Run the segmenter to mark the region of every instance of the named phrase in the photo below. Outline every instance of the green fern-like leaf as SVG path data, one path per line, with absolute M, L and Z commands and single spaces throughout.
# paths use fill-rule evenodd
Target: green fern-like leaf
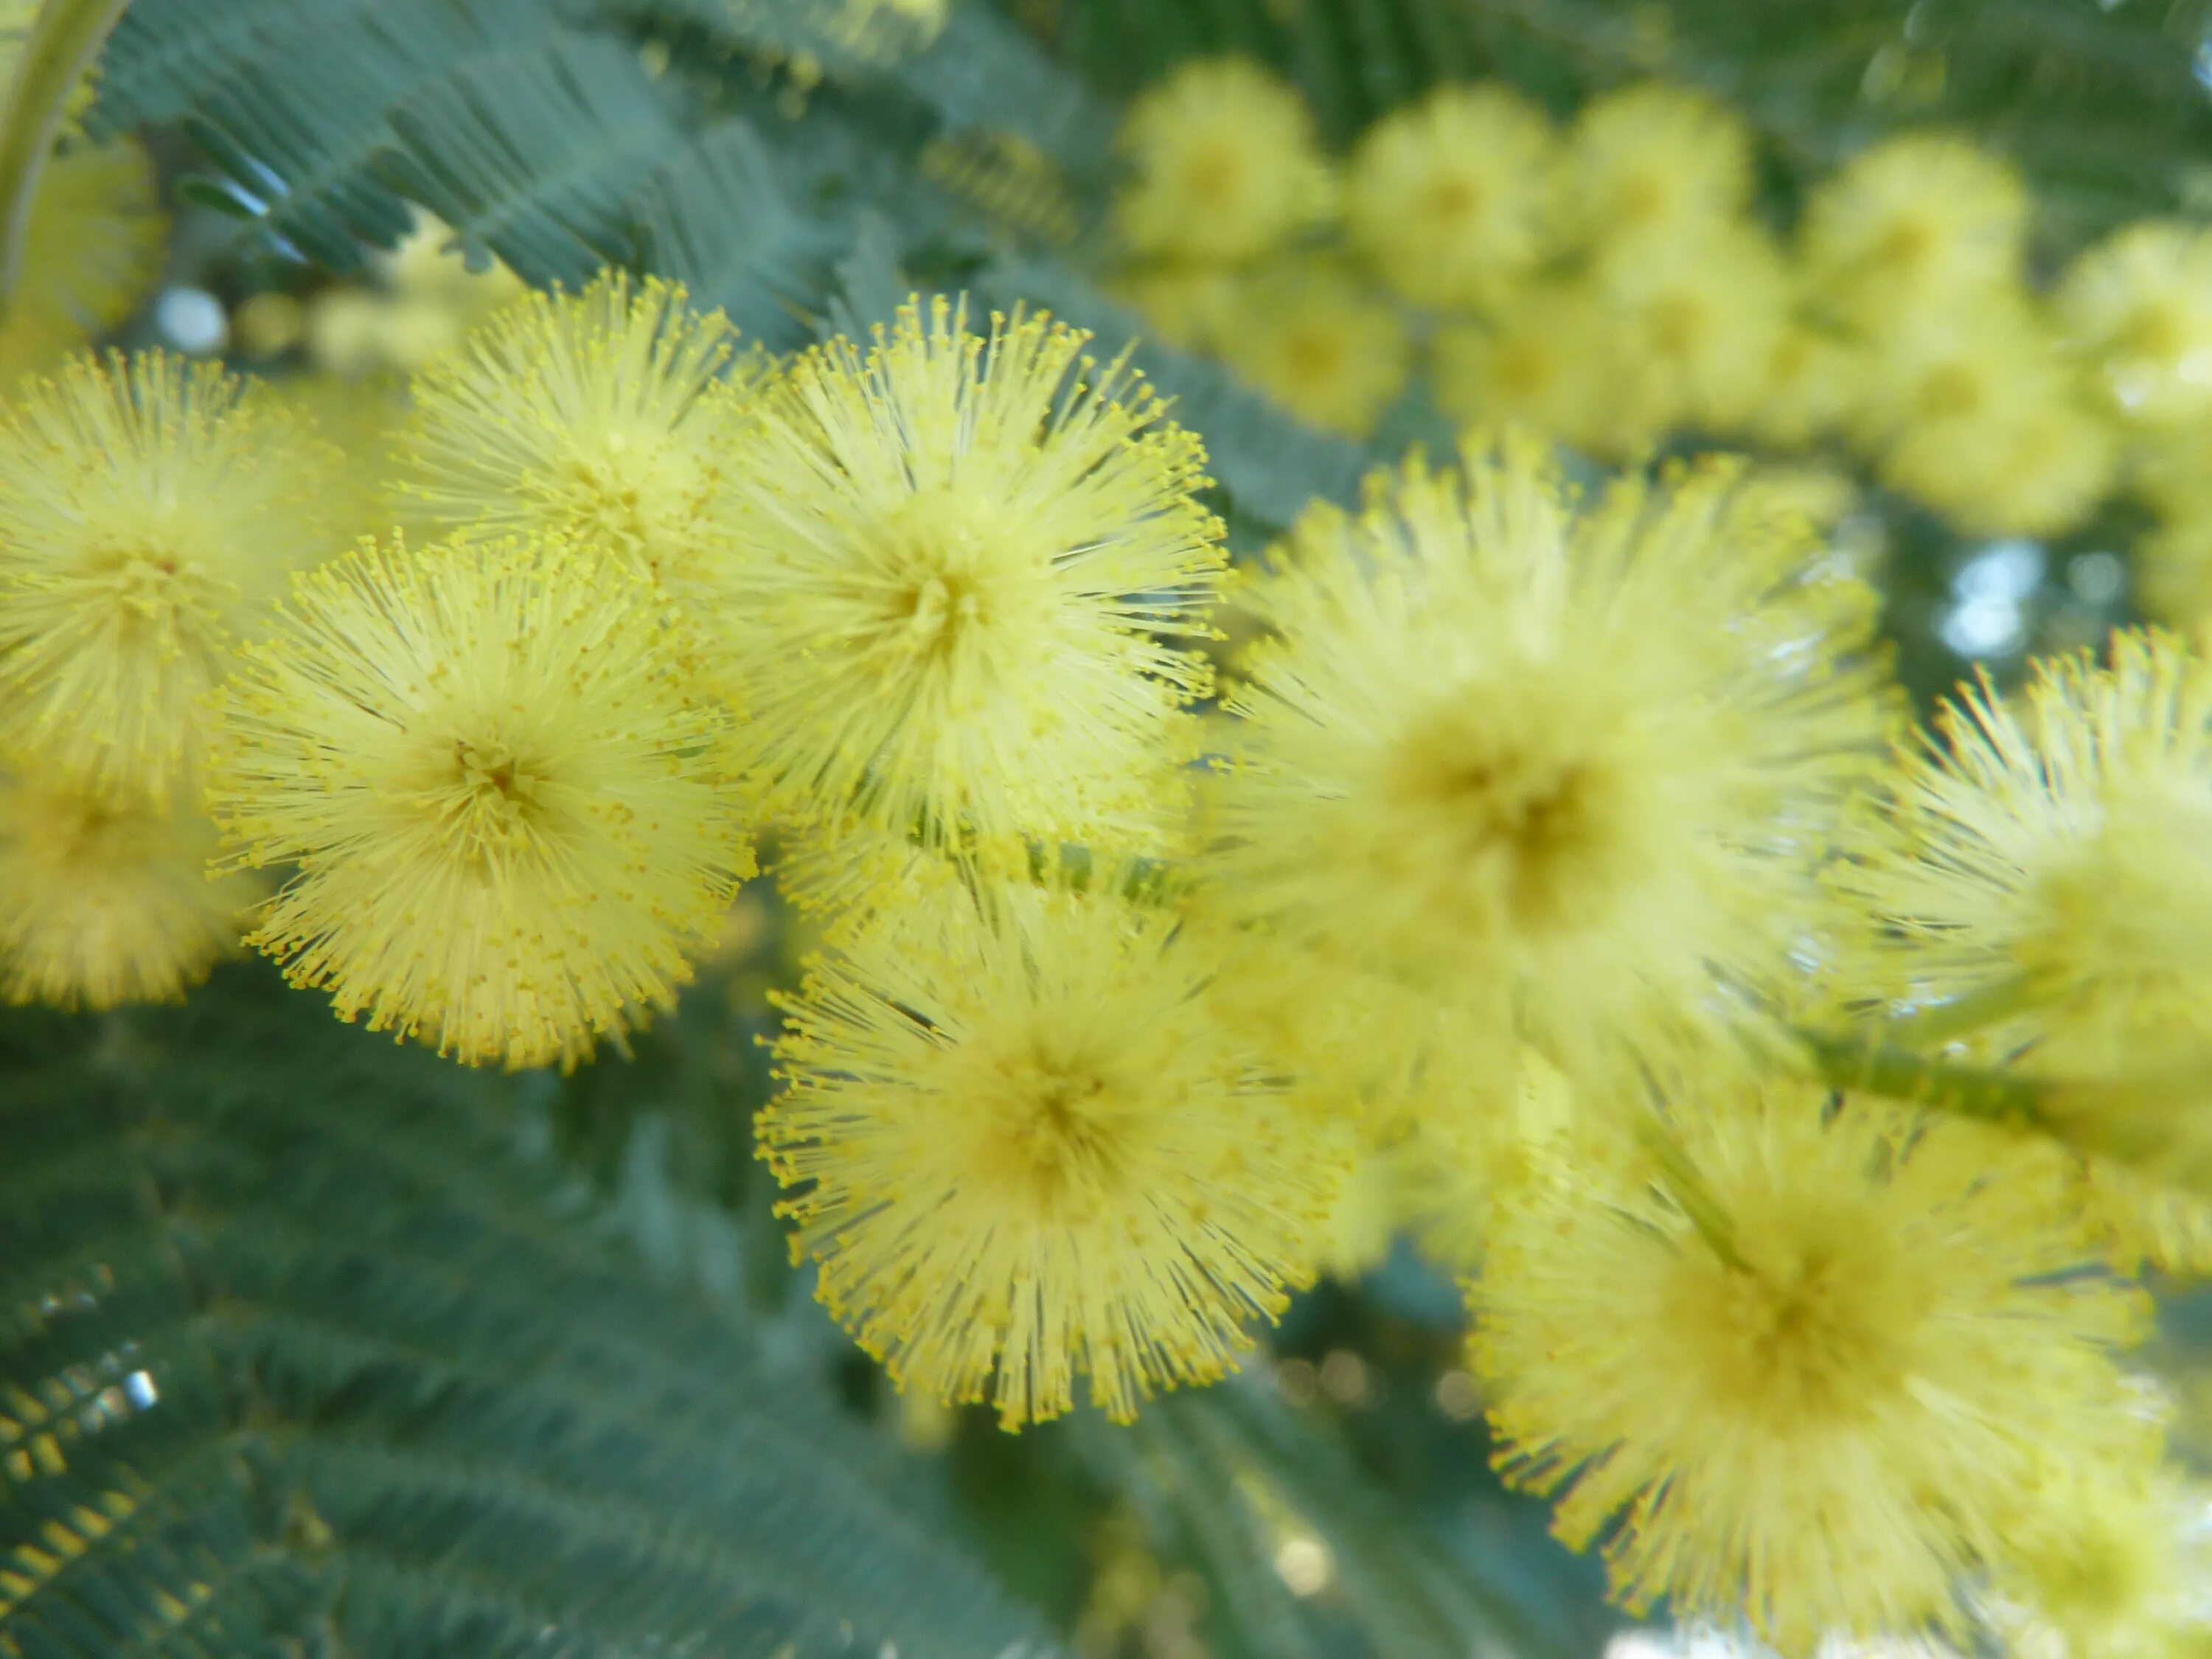
M 11 1154 L 0 1176 L 0 1653 L 21 1659 L 131 1655 L 1043 1655 L 1048 1645 L 943 1539 L 852 1430 L 761 1364 L 734 1315 L 659 1288 L 610 1243 L 598 1208 L 528 1156 L 480 1079 L 337 1025 L 307 998 L 271 999 L 260 975 L 240 969 L 184 1012 L 108 1022 L 15 1016 L 0 1026 L 0 1140 Z
M 604 264 L 628 264 L 633 256 L 630 197 L 684 142 L 665 97 L 628 46 L 605 37 L 565 36 L 540 49 L 493 58 L 428 85 L 391 113 L 401 149 L 386 161 L 385 174 L 401 191 L 494 251 L 528 281 L 580 283 Z

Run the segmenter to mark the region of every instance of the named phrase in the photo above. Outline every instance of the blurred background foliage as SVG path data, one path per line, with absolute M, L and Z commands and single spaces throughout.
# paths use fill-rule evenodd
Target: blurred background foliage
M 772 1085 L 761 1042 L 808 940 L 764 886 L 732 912 L 722 959 L 669 1020 L 573 1077 L 466 1073 L 333 1024 L 315 999 L 279 997 L 264 966 L 229 968 L 182 1013 L 9 1017 L 0 1032 L 0 1655 L 1075 1653 L 1097 1659 L 1595 1654 L 1619 1635 L 1595 1568 L 1548 1540 L 1543 1508 L 1494 1482 L 1451 1284 L 1401 1242 L 1376 1271 L 1304 1296 L 1237 1383 L 1167 1401 L 1127 1431 L 1086 1415 L 1009 1437 L 988 1417 L 901 1401 L 817 1309 L 787 1254 L 749 1122 Z M 885 318 L 911 285 L 1044 303 L 1119 346 L 1143 328 L 1099 292 L 1120 108 L 1182 59 L 1234 52 L 1270 64 L 1303 90 L 1331 148 L 1432 83 L 1500 77 L 1565 118 L 1595 92 L 1653 76 L 1704 88 L 1748 117 L 1760 137 L 1760 210 L 1786 221 L 1811 179 L 1887 131 L 1954 125 L 2013 158 L 2033 183 L 2039 271 L 2132 217 L 2212 216 L 2212 3 L 2195 0 L 135 0 L 109 43 L 90 128 L 148 136 L 177 218 L 161 289 L 118 339 L 224 356 L 270 376 L 392 378 L 447 343 L 504 292 L 493 260 L 527 283 L 579 283 L 607 261 L 678 277 L 773 350 Z M 1923 508 L 1870 489 L 1839 531 L 1881 562 L 1900 667 L 1924 699 L 1978 663 L 2006 681 L 2030 653 L 2088 643 L 2133 615 L 2125 506 L 2053 541 L 1967 538 Z M 1364 443 L 1304 427 L 1215 364 L 1147 343 L 1138 358 L 1206 438 L 1222 508 L 1249 552 L 1317 494 L 1348 500 L 1363 466 L 1444 428 L 1415 409 Z M 2170 1340 L 2185 1352 L 2211 1321 L 2179 1301 Z M 409 243 L 417 204 L 450 229 Z

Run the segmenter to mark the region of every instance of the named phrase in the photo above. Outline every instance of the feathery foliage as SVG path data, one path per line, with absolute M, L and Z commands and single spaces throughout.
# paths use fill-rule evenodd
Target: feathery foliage
M 865 1441 L 775 1379 L 741 1326 L 647 1279 L 558 1168 L 525 1151 L 526 1121 L 465 1074 L 331 1023 L 259 970 L 235 969 L 180 1012 L 75 1018 L 15 1012 L 3 1023 L 0 1198 L 0 1651 L 56 1657 L 331 1650 L 405 1659 L 698 1650 L 760 1657 L 897 1650 L 945 1659 L 1048 1655 L 1052 1644 L 915 1516 Z

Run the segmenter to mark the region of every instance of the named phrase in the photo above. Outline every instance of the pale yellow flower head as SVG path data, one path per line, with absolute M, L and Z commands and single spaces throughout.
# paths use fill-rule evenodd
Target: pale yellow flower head
M 499 542 L 362 550 L 297 580 L 271 639 L 249 647 L 216 702 L 221 738 L 211 762 L 209 805 L 241 864 L 298 866 L 248 941 L 279 961 L 295 984 L 329 989 L 340 1016 L 424 1039 L 466 1061 L 528 1066 L 588 1054 L 594 1038 L 619 1037 L 690 975 L 690 960 L 711 949 L 734 890 L 753 865 L 723 753 L 729 717 L 709 700 L 650 580 L 631 567 L 558 543 Z
M 1464 478 L 1415 463 L 1376 477 L 1364 513 L 1314 507 L 1243 599 L 1272 631 L 1242 662 L 1207 799 L 1209 903 L 1450 1001 L 1505 998 L 1553 1054 L 1583 1065 L 1710 1014 L 1717 982 L 1754 986 L 1771 977 L 1795 935 L 1818 927 L 1824 902 L 1811 876 L 1826 827 L 1875 767 L 1888 716 L 1882 678 L 1871 650 L 1874 598 L 1857 580 L 1825 567 L 1806 529 L 1769 516 L 1755 536 L 1730 511 L 1741 471 L 1716 463 L 1653 488 L 1631 478 L 1586 510 L 1564 486 L 1538 444 L 1470 447 Z
M 2207 1492 L 2170 1467 L 2104 1468 L 2060 1455 L 2048 1460 L 2021 1510 L 2008 1520 L 2004 1556 L 1978 1601 L 1984 1620 L 2008 1652 L 2044 1659 L 2187 1659 L 2212 1644 L 2212 1610 L 2204 1601 L 2203 1587 L 2212 1569 L 2212 1529 L 2206 1523 Z
M 1244 380 L 1307 422 L 1354 437 L 1367 436 L 1411 377 L 1413 347 L 1406 325 L 1394 304 L 1350 273 L 1327 263 L 1285 261 L 1238 284 L 1217 326 L 1215 349 Z
M 554 535 L 634 561 L 682 592 L 702 580 L 702 567 L 725 551 L 730 532 L 719 513 L 726 476 L 743 443 L 757 362 L 732 372 L 735 331 L 720 313 L 694 313 L 681 286 L 605 274 L 577 295 L 533 293 L 506 308 L 470 337 L 465 348 L 436 361 L 415 379 L 415 413 L 402 440 L 402 489 L 440 530 L 490 535 Z
M 1881 332 L 1901 317 L 1966 305 L 1984 290 L 2018 284 L 2029 202 L 2025 188 L 2008 164 L 1966 140 L 1931 133 L 1884 139 L 1814 187 L 1801 225 L 1801 253 L 1808 287 L 1825 306 L 1870 332 Z
M 1759 403 L 1789 312 L 1790 293 L 1781 255 L 1766 237 L 1745 225 L 1724 224 L 1684 232 L 1660 244 L 1628 247 L 1596 261 L 1589 281 L 1599 331 L 1579 343 L 1595 361 L 1595 408 L 1601 414 L 1588 434 L 1595 453 L 1630 459 L 1652 437 L 1684 426 L 1725 435 L 1743 428 Z
M 307 417 L 217 368 L 157 354 L 101 361 L 80 356 L 0 410 L 0 751 L 27 771 L 127 798 L 164 799 L 184 781 L 201 750 L 200 696 L 224 672 L 235 638 L 255 623 L 287 572 L 329 551 L 323 497 L 339 472 L 339 457 L 316 437 Z
M 2200 420 L 2212 411 L 2212 234 L 2185 224 L 2148 222 L 2130 227 L 2076 258 L 2057 294 L 2057 317 L 2069 344 L 2092 363 L 2116 412 L 2130 421 L 2152 424 Z
M 1554 179 L 1554 224 L 1561 240 L 1579 246 L 1623 247 L 1661 244 L 1678 235 L 1706 231 L 1738 216 L 1749 200 L 1753 175 L 1751 135 L 1739 116 L 1702 94 L 1683 87 L 1650 82 L 1606 94 L 1584 108 L 1566 136 Z
M 1938 509 L 1972 533 L 2054 534 L 2078 522 L 2111 488 L 2118 459 L 2117 434 L 2079 398 L 2077 382 L 2044 321 L 2015 290 L 1998 289 L 1954 313 L 1925 313 L 1908 319 L 1883 336 L 1867 360 L 1858 386 L 1863 398 L 1850 418 L 1856 442 L 1874 457 L 1882 482 Z
M 0 1000 L 100 1009 L 130 1002 L 178 1000 L 220 957 L 237 951 L 247 911 L 258 896 L 255 883 L 237 874 L 210 880 L 206 866 L 216 846 L 213 826 L 189 807 L 167 812 L 146 804 L 90 794 L 70 787 L 0 774 Z
M 758 1115 L 763 1154 L 784 1184 L 805 1187 L 782 1207 L 798 1224 L 794 1249 L 818 1263 L 820 1297 L 902 1386 L 951 1401 L 989 1400 L 1009 1428 L 1065 1413 L 1084 1376 L 1091 1402 L 1122 1419 L 1159 1388 L 1217 1381 L 1249 1344 L 1248 1325 L 1280 1315 L 1289 1286 L 1306 1282 L 1341 1168 L 1207 1009 L 1207 957 L 1184 950 L 1172 912 L 1125 903 L 1109 877 L 1082 892 L 1013 887 L 904 908 L 815 968 L 777 1045 L 787 1091 Z
M 1956 1623 L 1954 1581 L 1993 1557 L 2046 1448 L 2140 1469 L 2156 1455 L 2156 1431 L 2136 1413 L 2112 1353 L 2148 1323 L 2136 1290 L 2103 1277 L 2053 1170 L 2033 1159 L 2009 1166 L 1970 1127 L 1924 1122 L 1857 1097 L 1833 1108 L 1814 1086 L 1748 1083 L 1707 1067 L 1656 1131 L 1673 1150 L 1626 1170 L 1578 1158 L 1501 1200 L 1480 1280 L 1470 1285 L 1475 1368 L 1493 1389 L 1492 1420 L 1508 1480 L 1557 1498 L 1556 1529 L 1571 1546 L 1602 1541 L 1617 1594 L 1639 1613 L 1663 1595 L 1677 1618 L 1746 1619 L 1785 1654 L 1808 1655 L 1824 1636 L 1880 1636 Z
M 1153 843 L 1167 830 L 1160 775 L 1195 741 L 1184 707 L 1208 686 L 1207 664 L 1174 642 L 1203 638 L 1224 564 L 1218 523 L 1197 501 L 1203 452 L 1132 374 L 1085 356 L 1085 336 L 1036 314 L 994 319 L 986 332 L 970 331 L 964 309 L 911 303 L 865 350 L 842 337 L 793 364 L 740 454 L 731 557 L 719 562 L 712 615 L 749 719 L 739 737 L 778 813 L 833 831 L 860 827 L 994 859 L 1025 859 L 1024 842 Z
M 1297 92 L 1250 60 L 1231 58 L 1188 61 L 1138 100 L 1124 121 L 1120 144 L 1133 174 L 1115 203 L 1115 222 L 1130 249 L 1143 256 L 1212 262 L 1237 262 L 1269 252 L 1320 216 L 1327 206 L 1330 182 L 1309 113 Z
M 2113 636 L 2109 667 L 2081 655 L 2044 662 L 2019 698 L 2001 701 L 1985 687 L 1965 690 L 1938 718 L 1940 738 L 1903 761 L 1891 805 L 1833 877 L 1841 892 L 1892 930 L 1875 988 L 1891 1000 L 1984 1011 L 1976 1040 L 1982 1052 L 2039 1078 L 2082 1084 L 2087 1092 L 2053 1115 L 2050 1126 L 2080 1146 L 2160 1166 L 2203 1164 L 2211 1146 L 2198 1122 L 2212 1088 L 2212 670 L 2171 637 L 2125 632 Z M 2110 1099 L 2091 1086 L 2134 1079 L 2148 1086 Z
M 1345 187 L 1345 226 L 1352 246 L 1400 295 L 1417 304 L 1443 308 L 1495 306 L 1523 281 L 1541 255 L 1554 137 L 1542 112 L 1504 86 L 1445 87 L 1385 117 L 1365 135 L 1352 158 Z

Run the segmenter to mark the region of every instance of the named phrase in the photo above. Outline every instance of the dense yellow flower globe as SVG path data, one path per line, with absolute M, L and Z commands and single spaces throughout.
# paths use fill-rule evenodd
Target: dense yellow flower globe
M 1272 250 L 1321 214 L 1330 185 L 1310 115 L 1297 94 L 1255 63 L 1232 58 L 1188 61 L 1136 101 L 1124 122 L 1119 143 L 1134 175 L 1116 202 L 1116 225 L 1131 249 L 1146 257 L 1216 263 L 1244 260 Z
M 1938 716 L 1939 738 L 1905 759 L 1886 815 L 1869 822 L 1832 878 L 1843 896 L 1889 930 L 1869 974 L 1869 991 L 1896 1004 L 1932 1009 L 1970 1032 L 1983 1053 L 2034 1078 L 2083 1085 L 2085 1093 L 2052 1106 L 2049 1125 L 2081 1146 L 2201 1176 L 2212 1167 L 2212 1137 L 2200 1121 L 2212 1086 L 2212 667 L 2166 635 L 2116 634 L 2106 667 L 2083 655 L 2045 661 L 2019 699 L 2001 701 L 1985 687 L 1965 692 Z
M 1801 226 L 1801 254 L 1809 286 L 1834 311 L 1871 332 L 1880 333 L 1901 317 L 1971 305 L 1976 295 L 2017 283 L 2023 254 L 2028 204 L 2025 186 L 2008 164 L 1968 141 L 1939 134 L 1908 134 L 1877 143 L 1815 186 Z
M 100 1009 L 129 1002 L 178 1000 L 221 957 L 236 951 L 258 890 L 252 880 L 235 874 L 210 880 L 206 866 L 217 845 L 213 826 L 189 807 L 169 811 L 46 781 L 0 774 L 0 999 Z
M 1722 434 L 1741 429 L 1760 402 L 1790 309 L 1790 289 L 1781 255 L 1767 237 L 1743 225 L 1725 224 L 1680 234 L 1656 246 L 1632 246 L 1595 261 L 1588 283 L 1596 326 L 1577 347 L 1591 356 L 1594 418 L 1578 435 L 1597 453 L 1628 460 L 1672 430 L 1687 427 Z
M 2061 1456 L 2051 1459 L 2020 1511 L 2008 1522 L 2005 1555 L 1978 1600 L 1988 1626 L 2010 1652 L 2051 1655 L 2051 1659 L 2180 1659 L 2202 1650 L 2212 1632 L 2212 1610 L 2206 1607 L 2202 1589 L 2212 1564 L 2212 1539 L 2203 1522 L 2207 1492 L 2173 1468 L 2107 1469 Z
M 2126 419 L 2154 425 L 2200 419 L 2212 410 L 2212 235 L 2191 225 L 2147 222 L 2129 227 L 2079 257 L 2067 272 L 2057 295 L 2057 316 L 2070 345 L 2094 363 L 2114 410 Z
M 400 489 L 440 531 L 481 535 L 553 535 L 636 562 L 680 592 L 696 585 L 703 564 L 723 553 L 729 532 L 718 511 L 727 471 L 740 445 L 757 363 L 732 368 L 736 333 L 720 313 L 692 313 L 682 287 L 605 274 L 577 295 L 532 293 L 513 303 L 415 378 L 413 416 L 398 445 L 404 460 Z
M 2018 289 L 1999 288 L 1954 312 L 1931 312 L 1898 319 L 1869 347 L 1850 424 L 1884 482 L 1935 507 L 1972 533 L 2050 535 L 2073 525 L 2102 496 L 2112 481 L 2118 454 L 2115 434 L 2079 398 L 2077 378 L 2041 319 Z
M 1650 82 L 1607 94 L 1586 105 L 1566 136 L 1553 180 L 1554 233 L 1572 246 L 1620 249 L 1662 246 L 1676 236 L 1707 232 L 1738 217 L 1748 201 L 1753 180 L 1751 136 L 1739 116 L 1703 94 L 1682 87 Z
M 1760 1636 L 1791 1655 L 1808 1655 L 1824 1636 L 1896 1635 L 1955 1622 L 1954 1584 L 1998 1553 L 2006 1522 L 2030 1488 L 2042 1450 L 2147 1468 L 2158 1446 L 2112 1356 L 2148 1322 L 2139 1291 L 2099 1275 L 2097 1257 L 2047 1162 L 2006 1159 L 1972 1127 L 1926 1123 L 1856 1097 L 1832 1108 L 1814 1088 L 1707 1078 L 1675 1102 L 1669 1156 L 1620 1171 L 1581 1157 L 1500 1199 L 1480 1279 L 1470 1285 L 1475 1366 L 1492 1388 L 1492 1419 L 1508 1480 L 1558 1498 L 1556 1528 L 1573 1546 L 1602 1539 L 1617 1590 L 1636 1611 L 1663 1596 L 1682 1619 L 1747 1617 Z
M 1655 489 L 1632 478 L 1587 510 L 1574 500 L 1535 443 L 1469 449 L 1464 478 L 1415 464 L 1377 477 L 1361 514 L 1315 507 L 1241 599 L 1268 631 L 1240 664 L 1207 792 L 1207 902 L 1228 915 L 1449 1001 L 1505 1003 L 1547 1049 L 1573 1065 L 1712 1015 L 1717 996 L 1770 982 L 1795 943 L 1826 925 L 1814 870 L 1844 802 L 1876 768 L 1891 707 L 1872 641 L 1874 597 L 1784 514 L 1737 513 L 1738 471 L 1710 465 Z
M 197 699 L 223 674 L 236 638 L 256 622 L 289 569 L 316 562 L 331 550 L 322 497 L 339 474 L 339 457 L 317 439 L 305 415 L 214 367 L 153 354 L 126 359 L 76 358 L 0 410 L 0 756 L 27 769 L 125 799 L 167 799 L 193 768 L 204 741 Z
M 811 973 L 777 1048 L 787 1088 L 757 1120 L 763 1154 L 784 1184 L 804 1188 L 782 1208 L 799 1223 L 794 1249 L 819 1264 L 821 1298 L 902 1384 L 950 1401 L 990 1400 L 1008 1427 L 1065 1413 L 1083 1376 L 1093 1403 L 1121 1419 L 1158 1388 L 1217 1380 L 1249 1343 L 1246 1325 L 1281 1313 L 1287 1287 L 1308 1281 L 1340 1176 L 1328 1138 L 1315 1133 L 1207 1008 L 1208 956 L 1186 948 L 1171 912 L 1127 904 L 1106 878 L 1085 892 L 994 888 L 980 902 L 960 890 L 888 914 Z
M 594 1038 L 618 1037 L 691 975 L 690 960 L 711 949 L 732 894 L 753 866 L 725 756 L 729 715 L 709 698 L 651 580 L 630 567 L 561 543 L 509 542 L 362 550 L 300 580 L 271 638 L 247 647 L 220 697 L 208 801 L 240 864 L 298 866 L 248 941 L 280 961 L 295 985 L 328 988 L 341 1016 L 425 1039 L 465 1060 L 527 1066 L 588 1054 Z
M 1155 847 L 1181 817 L 1166 773 L 1196 740 L 1184 708 L 1209 686 L 1208 665 L 1183 644 L 1203 638 L 1224 566 L 1219 524 L 1199 502 L 1203 451 L 1134 376 L 1085 357 L 1085 336 L 1036 315 L 995 319 L 983 333 L 944 301 L 908 306 L 866 352 L 841 339 L 800 359 L 772 392 L 738 463 L 731 534 L 741 554 L 719 562 L 709 616 L 747 719 L 738 740 L 777 812 L 823 836 L 869 830 L 983 859 L 1023 860 L 1031 842 Z
M 1345 227 L 1352 245 L 1396 291 L 1418 304 L 1441 307 L 1493 306 L 1509 295 L 1542 256 L 1554 137 L 1542 112 L 1510 88 L 1486 86 L 1440 88 L 1425 100 L 1390 112 L 1363 137 L 1346 179 Z

